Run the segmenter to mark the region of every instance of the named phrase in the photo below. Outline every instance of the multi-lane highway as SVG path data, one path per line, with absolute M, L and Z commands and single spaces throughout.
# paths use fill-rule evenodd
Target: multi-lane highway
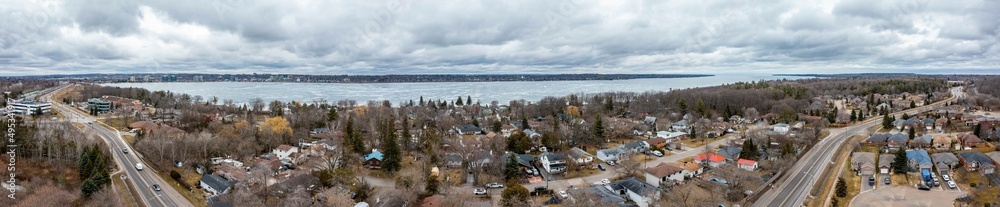
M 159 207 L 194 206 L 169 185 L 172 185 L 166 182 L 154 173 L 152 168 L 145 164 L 140 157 L 139 153 L 132 149 L 124 140 L 121 136 L 119 131 L 113 129 L 97 121 L 97 118 L 71 108 L 63 104 L 51 101 L 51 96 L 67 88 L 68 85 L 57 88 L 38 98 L 42 101 L 50 101 L 52 104 L 52 110 L 57 111 L 65 116 L 69 121 L 79 123 L 84 125 L 84 132 L 100 136 L 110 149 L 112 156 L 118 165 L 118 169 L 112 179 L 120 179 L 123 174 L 130 185 L 128 187 L 135 190 L 140 194 L 138 199 L 142 202 L 144 206 Z M 143 170 L 139 170 L 135 167 L 137 163 L 143 163 Z M 153 189 L 153 185 L 158 185 L 161 190 L 159 191 Z M 123 149 L 127 149 L 128 153 L 126 154 Z
M 768 207 L 781 206 L 804 206 L 803 203 L 816 182 L 820 179 L 821 173 L 828 167 L 835 166 L 837 163 L 831 163 L 832 158 L 836 151 L 850 136 L 867 134 L 867 129 L 875 126 L 881 123 L 881 118 L 872 119 L 843 128 L 830 130 L 831 134 L 826 138 L 818 142 L 811 150 L 806 153 L 788 170 L 783 178 L 777 182 L 773 188 L 762 195 L 753 206 L 764 206 Z M 894 115 L 898 115 L 902 113 L 914 114 L 919 113 L 937 108 L 948 102 L 954 101 L 958 97 L 963 97 L 962 87 L 951 88 L 952 97 L 948 99 L 931 104 L 895 113 Z

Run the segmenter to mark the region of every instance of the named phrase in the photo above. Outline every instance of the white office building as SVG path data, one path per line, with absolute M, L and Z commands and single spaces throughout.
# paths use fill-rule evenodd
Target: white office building
M 32 115 L 40 109 L 42 113 L 49 113 L 51 109 L 51 104 L 47 102 L 39 102 L 23 100 L 22 101 L 18 101 L 11 104 L 14 114 L 25 115 Z

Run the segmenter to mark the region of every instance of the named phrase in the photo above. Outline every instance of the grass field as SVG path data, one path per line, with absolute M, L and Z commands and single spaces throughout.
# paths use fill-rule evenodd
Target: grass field
M 130 186 L 126 186 L 126 184 L 120 179 L 119 175 L 112 175 L 112 182 L 116 187 L 118 192 L 117 193 L 121 198 L 124 205 L 131 207 L 140 207 L 145 206 L 140 202 L 136 201 L 135 198 L 138 194 L 138 192 Z

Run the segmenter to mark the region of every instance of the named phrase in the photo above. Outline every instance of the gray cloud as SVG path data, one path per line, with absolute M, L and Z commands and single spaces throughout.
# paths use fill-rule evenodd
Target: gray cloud
M 266 72 L 324 74 L 445 73 L 692 73 L 753 72 L 928 71 L 997 71 L 1000 60 L 1000 12 L 1000 2 L 988 0 L 935 1 L 925 0 L 866 1 L 860 0 L 809 2 L 785 0 L 748 1 L 744 0 L 675 1 L 654 0 L 620 1 L 557 0 L 553 1 L 422 1 L 400 0 L 378 1 L 312 1 L 232 0 L 209 1 L 185 0 L 108 0 L 10 0 L 0 4 L 0 75 L 112 72 L 196 72 L 227 73 Z

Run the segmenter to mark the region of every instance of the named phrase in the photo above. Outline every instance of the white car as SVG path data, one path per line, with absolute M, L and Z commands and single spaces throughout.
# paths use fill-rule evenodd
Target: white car
M 609 184 L 610 184 L 610 180 L 608 179 L 603 179 L 602 178 L 601 183 L 606 185 Z
M 143 166 L 142 163 L 137 163 L 136 166 L 135 166 L 138 171 L 142 171 L 143 170 Z
M 943 180 L 946 181 L 951 181 L 951 179 L 949 175 L 942 175 Z
M 957 187 L 957 186 L 954 181 L 948 181 L 947 184 L 949 188 L 954 189 Z
M 568 198 L 568 195 L 566 191 L 560 191 L 557 193 L 561 196 L 559 197 L 566 199 L 564 198 Z
M 494 182 L 492 183 L 490 183 L 486 184 L 486 187 L 489 188 L 504 188 L 504 185 L 500 183 Z
M 480 188 L 478 188 L 474 190 L 474 194 L 477 195 L 486 195 L 487 193 L 486 189 Z

